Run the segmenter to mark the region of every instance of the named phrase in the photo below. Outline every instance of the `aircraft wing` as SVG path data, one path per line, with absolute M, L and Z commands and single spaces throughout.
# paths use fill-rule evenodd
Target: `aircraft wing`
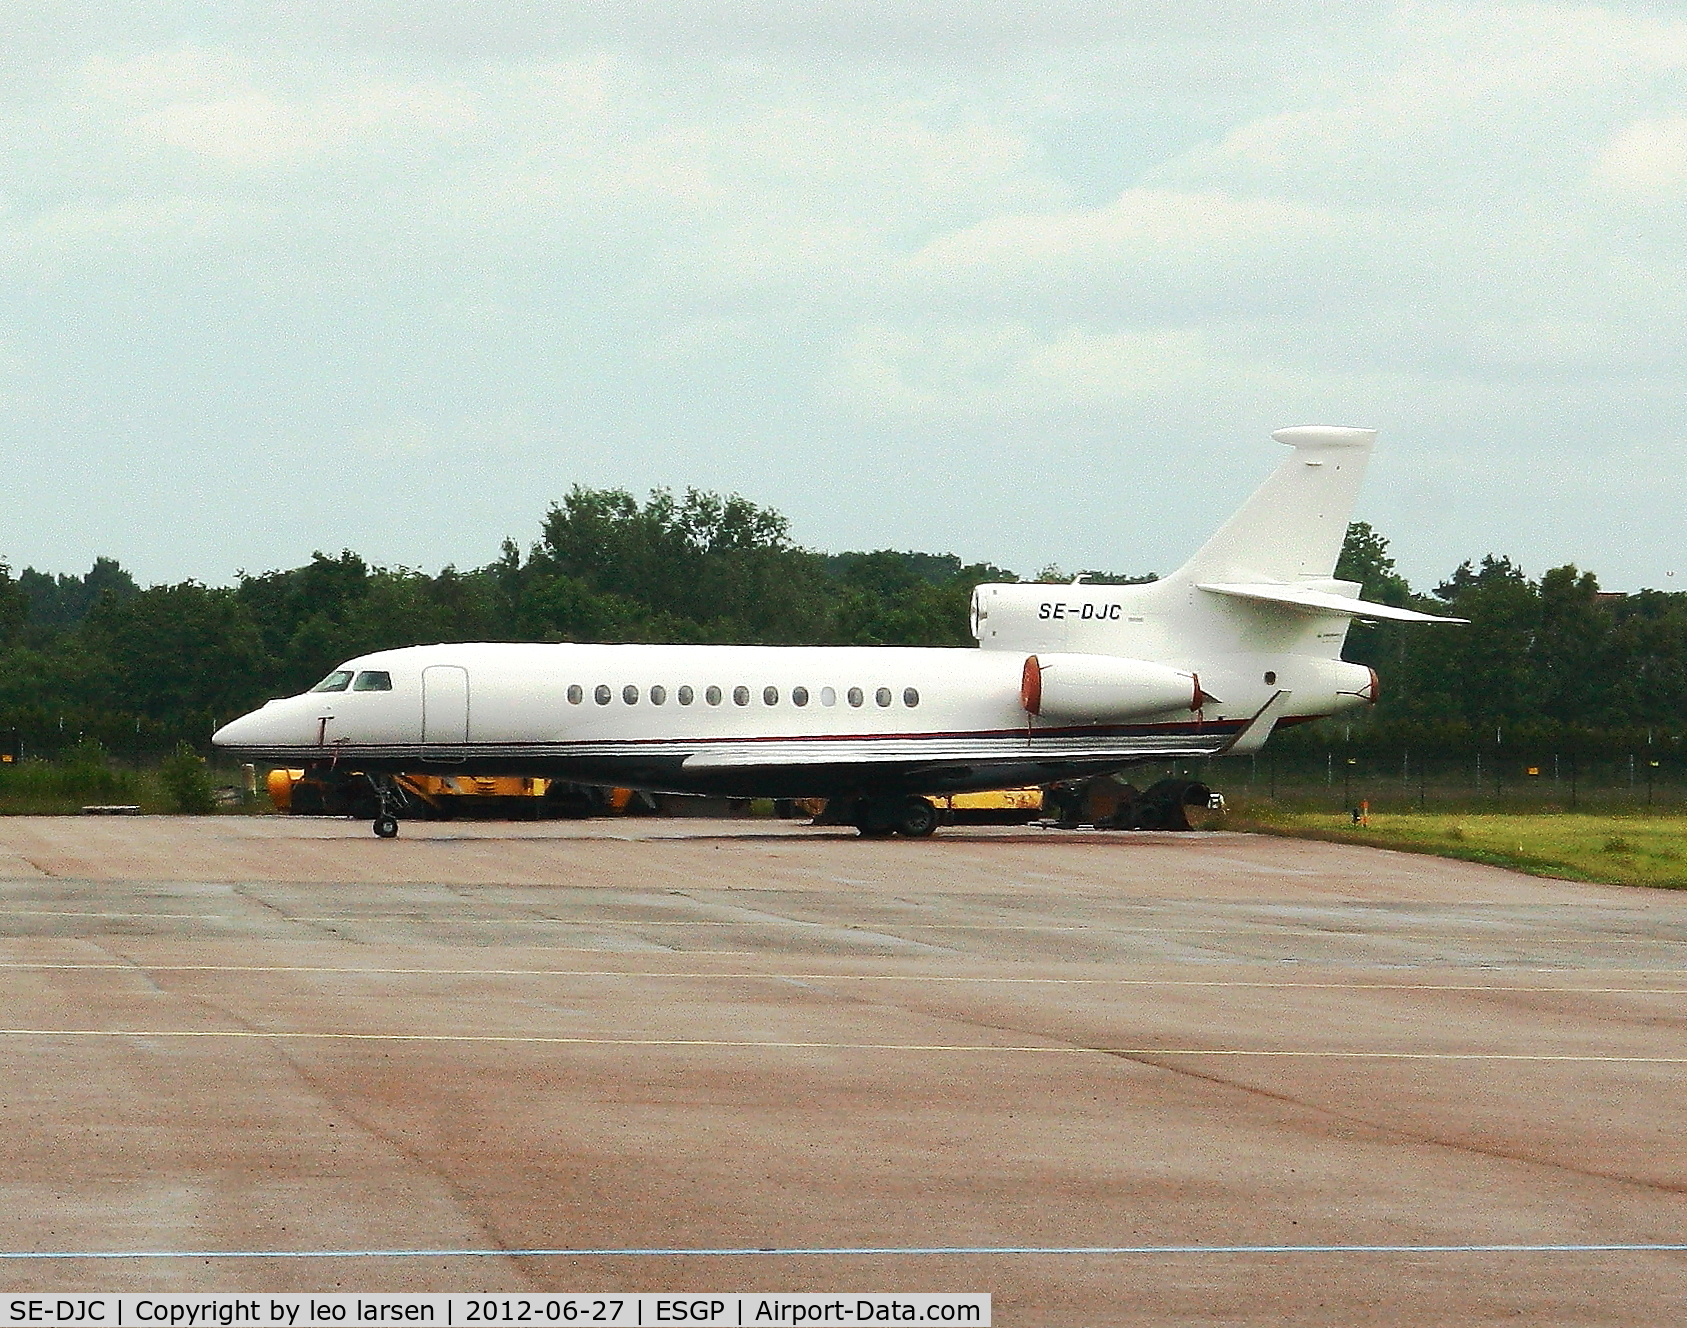
M 712 744 L 687 756 L 682 764 L 687 771 L 768 767 L 858 765 L 930 766 L 960 764 L 982 766 L 1075 761 L 1089 762 L 1192 758 L 1218 753 L 1235 737 L 1231 730 L 1206 733 L 1062 737 L 980 735 L 976 737 L 890 737 L 861 740 L 782 739 Z
M 1276 583 L 1252 584 L 1228 584 L 1200 583 L 1198 589 L 1234 598 L 1281 605 L 1307 613 L 1340 614 L 1352 617 L 1423 623 L 1468 623 L 1466 619 L 1437 616 L 1375 603 L 1300 586 Z

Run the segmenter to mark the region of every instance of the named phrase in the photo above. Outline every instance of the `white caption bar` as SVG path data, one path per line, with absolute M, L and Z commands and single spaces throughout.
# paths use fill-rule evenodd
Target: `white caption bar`
M 9 1295 L 0 1302 L 0 1328 L 33 1325 L 55 1328 L 316 1328 L 327 1325 L 429 1325 L 433 1328 L 509 1328 L 513 1325 L 751 1325 L 951 1324 L 988 1327 L 991 1323 L 990 1294 L 885 1293 L 757 1293 L 497 1294 L 133 1294 Z

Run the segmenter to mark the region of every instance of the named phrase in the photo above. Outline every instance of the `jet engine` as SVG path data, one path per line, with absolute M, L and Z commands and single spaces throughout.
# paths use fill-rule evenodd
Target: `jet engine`
M 1293 661 L 1292 674 L 1286 669 L 1283 675 L 1294 689 L 1297 707 L 1307 705 L 1316 707 L 1314 714 L 1333 714 L 1376 703 L 1381 690 L 1377 672 L 1367 666 L 1340 660 Z
M 1171 711 L 1198 709 L 1205 699 L 1197 675 L 1148 661 L 1089 654 L 1047 654 L 1027 656 L 1022 673 L 1021 704 L 1029 715 L 1055 721 L 1123 721 Z

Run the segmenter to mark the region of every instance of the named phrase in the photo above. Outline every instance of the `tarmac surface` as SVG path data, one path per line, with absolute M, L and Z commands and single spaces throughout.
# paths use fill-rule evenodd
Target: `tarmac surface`
M 1251 836 L 950 829 L 922 843 L 758 821 L 407 825 L 394 842 L 344 820 L 222 818 L 0 819 L 0 1285 L 12 1290 L 990 1291 L 997 1325 L 1655 1323 L 1687 1321 L 1687 896 L 1548 881 L 1427 857 Z

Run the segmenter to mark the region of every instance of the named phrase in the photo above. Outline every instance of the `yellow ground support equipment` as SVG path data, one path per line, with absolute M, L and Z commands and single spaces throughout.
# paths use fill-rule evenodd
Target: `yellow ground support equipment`
M 573 800 L 556 796 L 573 792 L 571 786 L 552 788 L 553 780 L 515 776 L 491 776 L 404 774 L 392 778 L 412 812 L 401 813 L 433 819 L 540 819 L 561 814 L 584 814 L 573 807 Z M 296 814 L 355 814 L 373 794 L 373 785 L 354 772 L 289 769 L 271 769 L 265 785 L 277 811 Z M 623 809 L 607 800 L 618 811 Z
M 938 796 L 930 799 L 945 822 L 959 824 L 1009 824 L 1029 822 L 1041 816 L 1044 808 L 1043 791 L 1039 786 Z
M 1002 790 L 935 796 L 929 797 L 943 824 L 1022 824 L 1040 818 L 1044 809 L 1043 789 L 1038 786 Z M 840 824 L 848 821 L 828 819 L 828 803 L 826 799 L 798 799 L 792 806 L 796 810 L 814 818 L 816 824 Z M 851 802 L 846 798 L 832 811 L 835 816 L 844 817 Z

